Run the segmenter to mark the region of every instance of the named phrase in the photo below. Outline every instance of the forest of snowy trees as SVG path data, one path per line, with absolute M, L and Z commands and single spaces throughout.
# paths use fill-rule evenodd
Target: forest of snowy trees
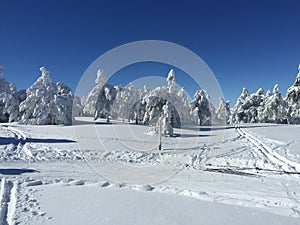
M 3 69 L 0 65 L 0 122 L 18 122 L 24 124 L 34 124 L 38 125 L 57 124 L 71 125 L 74 116 L 92 116 L 95 120 L 99 118 L 105 118 L 108 122 L 112 119 L 119 119 L 123 121 L 155 126 L 162 117 L 165 124 L 171 134 L 171 128 L 185 125 L 196 124 L 200 125 L 248 123 L 261 123 L 300 124 L 300 64 L 295 82 L 287 91 L 286 95 L 282 94 L 277 83 L 272 90 L 265 93 L 261 87 L 254 93 L 250 94 L 244 87 L 234 106 L 230 109 L 230 102 L 220 98 L 220 102 L 217 107 L 213 105 L 208 93 L 204 90 L 197 90 L 192 100 L 190 99 L 183 88 L 178 87 L 174 70 L 171 69 L 166 78 L 166 86 L 158 87 L 151 90 L 146 86 L 142 89 L 137 88 L 131 83 L 125 87 L 111 85 L 107 83 L 107 76 L 103 70 L 98 69 L 94 88 L 85 96 L 81 98 L 75 96 L 70 88 L 61 82 L 53 83 L 50 77 L 50 72 L 44 67 L 40 67 L 41 75 L 28 89 L 18 91 L 15 85 L 10 83 L 3 78 Z
M 295 124 L 300 124 L 300 64 L 298 68 L 298 73 L 295 81 L 293 85 L 288 89 L 285 97 L 282 95 L 279 89 L 279 85 L 275 84 L 272 92 L 268 89 L 265 95 L 262 88 L 259 88 L 256 93 L 249 94 L 247 89 L 243 88 L 242 92 L 236 103 L 232 109 L 229 123 L 264 123 Z

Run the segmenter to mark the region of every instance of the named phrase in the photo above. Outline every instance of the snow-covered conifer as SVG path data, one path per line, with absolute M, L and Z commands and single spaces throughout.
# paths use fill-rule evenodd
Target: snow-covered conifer
M 105 85 L 107 81 L 107 76 L 103 69 L 99 69 L 97 72 L 97 76 L 95 80 L 95 87 L 90 91 L 88 95 L 82 98 L 83 111 L 83 115 L 88 116 L 95 116 L 96 110 L 96 104 L 98 100 L 98 98 L 102 89 Z
M 177 93 L 177 87 L 175 73 L 173 69 L 171 69 L 168 74 L 167 78 L 166 78 L 168 90 L 169 93 Z
M 259 114 L 260 122 L 275 123 L 287 123 L 287 119 L 288 105 L 287 103 L 279 91 L 279 87 L 278 84 L 275 84 L 273 90 L 273 95 L 265 98 L 263 104 L 262 110 L 259 111 Z
M 289 108 L 288 112 L 289 120 L 288 122 L 294 124 L 300 124 L 300 65 L 299 63 L 298 69 L 298 73 L 295 80 L 294 84 L 290 87 L 288 88 L 286 98 L 287 103 L 288 101 Z
M 109 122 L 112 113 L 111 112 L 111 108 L 116 97 L 117 93 L 117 89 L 111 85 L 106 83 L 107 81 L 107 77 L 104 71 L 100 69 L 100 70 L 97 71 L 97 77 L 95 81 L 96 85 L 96 86 L 91 92 L 89 95 L 91 100 L 96 100 L 95 105 L 91 105 L 93 112 L 93 106 L 95 112 L 94 116 L 95 121 L 99 118 L 106 118 L 107 122 Z M 92 101 L 93 102 L 88 102 L 91 104 L 95 103 Z
M 20 103 L 20 107 L 19 110 L 21 114 L 21 118 L 20 123 L 27 124 L 35 124 L 39 125 L 54 124 L 62 124 L 67 125 L 72 123 L 72 109 L 73 95 L 71 89 L 63 83 L 54 84 L 50 77 L 50 73 L 45 67 L 41 67 L 40 70 L 42 74 L 33 85 L 26 90 L 26 99 Z
M 130 123 L 130 120 L 136 120 L 136 122 L 139 120 L 136 112 L 136 108 L 138 111 L 138 102 L 141 102 L 141 90 L 137 89 L 134 85 L 134 84 L 130 82 L 128 86 L 124 88 L 118 87 L 117 90 L 116 98 L 114 103 L 112 109 L 117 117 L 122 118 L 123 122 L 124 122 L 127 118 Z
M 5 112 L 9 115 L 9 119 L 8 122 L 16 122 L 20 120 L 20 117 L 21 115 L 19 111 L 19 107 L 20 103 L 26 99 L 26 90 L 19 90 L 21 91 L 14 92 L 13 95 L 8 96 L 5 107 Z
M 12 122 L 17 120 L 19 116 L 18 110 L 19 108 L 19 103 L 21 99 L 21 98 L 18 97 L 21 95 L 21 92 L 18 93 L 15 85 L 10 83 L 3 78 L 2 79 L 3 72 L 3 68 L 4 67 L 0 66 L 0 122 Z
M 192 106 L 192 110 L 195 110 L 195 108 L 198 108 L 198 111 L 199 125 L 211 125 L 215 117 L 214 112 L 215 114 L 215 109 L 212 103 L 208 94 L 205 90 L 199 90 L 195 93 L 194 98 L 191 104 Z
M 178 88 L 176 83 L 175 72 L 171 69 L 166 79 L 168 85 L 163 87 L 158 87 L 153 90 L 147 92 L 147 94 L 143 97 L 143 101 L 146 103 L 145 112 L 143 120 L 143 123 L 153 125 L 157 124 L 157 121 L 160 116 L 162 112 L 162 108 L 168 101 L 169 105 L 169 108 L 171 116 L 170 119 L 172 127 L 180 127 L 184 124 L 189 124 L 195 121 L 193 114 L 190 113 L 191 109 L 188 98 L 183 87 L 178 92 Z
M 243 121 L 246 123 L 255 123 L 259 122 L 258 109 L 261 105 L 264 99 L 264 92 L 262 88 L 259 88 L 256 93 L 250 94 L 252 95 L 247 96 L 242 106 L 242 108 L 244 112 L 244 116 Z
M 240 121 L 244 121 L 244 117 L 245 117 L 243 106 L 246 100 L 246 99 L 249 95 L 248 90 L 244 87 L 241 94 L 237 100 L 237 101 L 235 105 L 232 110 L 231 120 L 230 118 L 230 120 L 232 124 L 242 122 Z
M 229 101 L 225 101 L 221 96 L 220 98 L 220 102 L 218 108 L 216 110 L 216 117 L 220 122 L 225 123 L 229 123 L 230 115 L 231 115 L 230 108 L 230 103 Z
M 171 116 L 170 105 L 168 101 L 167 101 L 165 105 L 163 105 L 162 110 L 162 127 L 163 135 L 168 136 L 173 136 L 173 128 L 171 124 Z
M 96 120 L 99 118 L 106 118 L 107 122 L 111 121 L 110 120 L 111 114 L 111 108 L 115 99 L 117 92 L 117 90 L 111 85 L 107 84 L 106 83 L 102 89 L 101 89 L 99 94 L 97 100 L 95 107 L 95 114 L 94 119 Z
M 83 112 L 83 106 L 82 106 L 80 97 L 76 96 L 75 96 L 73 100 L 73 104 L 72 115 L 74 117 L 82 116 Z

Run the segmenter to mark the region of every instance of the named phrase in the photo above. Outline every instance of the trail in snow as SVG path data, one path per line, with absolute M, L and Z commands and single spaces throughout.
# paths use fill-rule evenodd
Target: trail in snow
M 13 225 L 14 223 L 13 221 L 15 208 L 16 204 L 16 199 L 15 195 L 16 191 L 16 182 L 13 183 L 13 182 L 4 178 L 3 177 L 1 181 L 0 200 L 0 205 L 1 203 L 0 212 L 0 224 L 3 225 Z
M 42 135 L 41 139 L 29 136 L 28 136 L 27 132 L 23 131 L 24 127 L 4 125 L 0 125 L 1 146 L 0 157 L 0 161 L 13 161 L 18 160 L 34 162 L 39 161 L 69 160 L 82 160 L 83 158 L 80 149 L 76 148 L 76 142 L 70 139 L 51 138 L 47 138 L 47 136 Z M 72 146 L 68 143 L 74 143 Z M 57 146 L 53 146 L 53 145 L 57 143 Z
M 10 202 L 8 204 L 7 221 L 9 225 L 11 225 L 15 224 L 15 220 L 14 218 L 16 210 L 17 201 L 18 181 L 14 181 L 11 189 L 10 198 Z
M 12 142 L 11 145 L 12 145 L 11 147 L 12 151 L 16 153 L 18 155 L 25 160 L 29 160 L 33 158 L 33 156 L 28 143 L 26 143 L 27 135 L 26 133 L 14 127 L 5 125 L 1 125 L 1 128 L 5 130 L 4 132 L 7 133 L 6 131 L 12 135 L 8 135 L 11 136 L 13 136 L 15 140 L 15 142 Z
M 26 133 L 20 130 L 15 128 L 16 127 L 8 126 L 3 126 L 13 133 L 18 140 L 22 141 L 26 141 L 27 136 Z
M 260 169 L 264 169 L 270 165 L 266 165 L 267 161 L 268 162 L 274 167 L 272 168 L 268 168 L 277 170 L 287 173 L 297 174 L 300 173 L 300 164 L 293 162 L 281 155 L 277 153 L 272 149 L 270 147 L 263 143 L 263 141 L 255 137 L 244 129 L 239 127 L 237 127 L 237 131 L 241 137 L 245 138 L 248 142 L 254 155 L 258 158 L 262 158 L 262 165 L 257 164 L 256 166 Z

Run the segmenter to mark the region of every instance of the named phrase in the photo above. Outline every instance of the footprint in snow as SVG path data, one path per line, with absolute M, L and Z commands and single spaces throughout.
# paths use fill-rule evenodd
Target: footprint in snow
M 32 186 L 36 186 L 43 185 L 43 182 L 40 180 L 35 180 L 37 181 L 32 181 L 27 183 L 26 185 L 27 187 Z
M 76 181 L 72 181 L 68 184 L 76 186 L 81 186 L 85 184 L 85 181 L 83 180 L 76 180 L 78 181 L 74 180 Z
M 101 187 L 106 187 L 110 186 L 110 183 L 108 182 L 106 182 L 102 184 Z

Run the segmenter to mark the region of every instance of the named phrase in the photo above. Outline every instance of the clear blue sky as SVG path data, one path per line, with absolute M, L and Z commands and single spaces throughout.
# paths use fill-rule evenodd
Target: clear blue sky
M 50 70 L 53 81 L 61 81 L 66 83 L 74 90 L 85 69 L 99 56 L 105 52 L 119 45 L 134 41 L 152 39 L 170 41 L 181 45 L 195 52 L 205 61 L 215 74 L 223 90 L 225 98 L 235 101 L 244 85 L 252 93 L 260 87 L 272 89 L 274 84 L 279 83 L 280 90 L 285 94 L 286 90 L 294 81 L 300 61 L 300 0 L 243 0 L 171 1 L 119 1 L 115 0 L 81 1 L 66 1 L 0 0 L 0 63 L 4 68 L 4 76 L 7 80 L 16 84 L 19 89 L 25 88 L 32 84 L 40 74 L 39 67 L 43 65 Z M 127 83 L 131 78 L 129 74 L 123 81 L 116 78 L 116 82 Z M 165 66 L 161 71 L 165 74 Z M 158 66 L 155 72 L 160 72 Z M 191 93 L 196 90 L 187 90 Z

